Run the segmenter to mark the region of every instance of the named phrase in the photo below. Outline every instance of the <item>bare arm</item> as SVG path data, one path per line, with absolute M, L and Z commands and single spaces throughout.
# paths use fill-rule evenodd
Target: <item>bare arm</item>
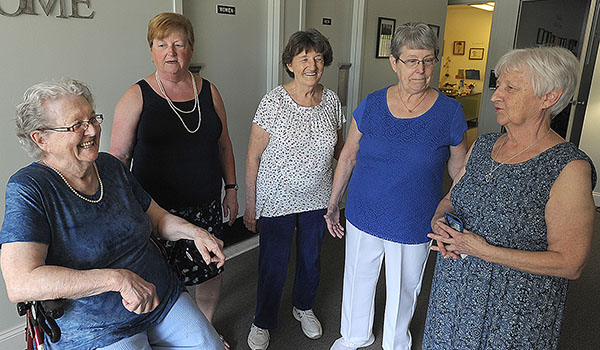
M 114 291 L 121 294 L 124 307 L 130 311 L 138 314 L 153 311 L 159 303 L 154 285 L 145 281 L 131 271 L 122 269 L 104 269 L 78 270 L 45 264 L 48 246 L 46 244 L 30 242 L 3 243 L 0 263 L 5 281 L 9 299 L 13 302 L 17 302 L 37 300 L 49 300 L 62 298 L 71 299 L 76 299 L 100 294 L 105 292 Z
M 222 132 L 218 141 L 220 162 L 225 184 L 237 184 L 236 180 L 235 163 L 232 145 L 228 131 L 227 119 L 225 107 L 219 91 L 215 86 L 211 84 L 211 90 L 213 98 L 213 103 L 215 110 L 221 121 L 222 125 Z M 223 207 L 224 215 L 229 217 L 228 225 L 232 226 L 237 217 L 239 206 L 237 196 L 237 190 L 233 189 L 226 189 L 223 201 Z
M 548 246 L 547 251 L 533 252 L 497 247 L 489 244 L 481 237 L 467 230 L 463 235 L 445 226 L 440 226 L 453 238 L 441 240 L 449 245 L 446 249 L 458 254 L 463 253 L 479 257 L 487 261 L 499 264 L 530 273 L 542 275 L 548 275 L 572 279 L 578 278 L 585 265 L 590 250 L 591 244 L 595 208 L 591 194 L 590 164 L 583 160 L 578 160 L 570 163 L 564 168 L 552 187 L 545 212 Z
M 454 180 L 465 164 L 466 155 L 467 151 L 467 147 L 466 132 L 464 132 L 462 141 L 458 145 L 454 146 L 450 146 L 450 157 L 448 161 L 447 167 L 449 176 Z
M 137 126 L 139 121 L 143 105 L 141 90 L 137 84 L 130 87 L 125 93 L 117 104 L 115 109 L 112 130 L 110 149 L 110 153 L 116 157 L 129 169 L 131 164 L 132 154 L 135 143 Z
M 335 146 L 334 153 L 334 157 L 337 161 L 339 159 L 340 155 L 345 143 L 344 138 L 343 128 L 340 128 L 337 133 L 337 142 Z
M 243 219 L 247 229 L 253 232 L 257 232 L 256 221 L 256 184 L 259 167 L 262 155 L 269 142 L 269 133 L 255 123 L 252 124 L 252 125 L 246 162 L 246 201 L 246 208 Z
M 346 141 L 340 154 L 334 176 L 332 188 L 332 193 L 330 198 L 327 212 L 324 216 L 330 233 L 332 236 L 340 238 L 344 236 L 344 230 L 339 221 L 339 203 L 348 183 L 357 160 L 357 154 L 360 148 L 360 141 L 362 137 L 362 133 L 357 129 L 356 121 L 352 119 Z
M 193 240 L 198 250 L 207 264 L 215 261 L 220 268 L 225 262 L 225 257 L 222 251 L 223 243 L 218 239 L 205 230 L 188 222 L 184 219 L 171 214 L 152 201 L 150 206 L 146 212 L 152 223 L 152 231 L 155 236 L 166 240 L 175 241 L 182 239 Z M 212 258 L 210 255 L 211 251 L 214 255 Z

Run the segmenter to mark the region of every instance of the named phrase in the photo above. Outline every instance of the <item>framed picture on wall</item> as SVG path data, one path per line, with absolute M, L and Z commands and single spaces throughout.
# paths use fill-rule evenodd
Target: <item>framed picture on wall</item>
M 376 51 L 376 58 L 387 58 L 390 56 L 391 50 L 390 52 L 392 38 L 395 30 L 395 24 L 396 20 L 390 18 L 378 17 L 378 29 Z
M 440 26 L 431 24 L 427 24 L 436 34 L 439 40 L 439 36 Z
M 471 48 L 469 51 L 469 59 L 472 60 L 483 60 L 484 48 Z
M 544 39 L 546 31 L 542 28 L 538 28 L 538 31 L 536 41 L 537 44 L 542 44 L 544 43 Z
M 465 53 L 465 41 L 454 41 L 453 44 L 453 55 L 464 55 Z

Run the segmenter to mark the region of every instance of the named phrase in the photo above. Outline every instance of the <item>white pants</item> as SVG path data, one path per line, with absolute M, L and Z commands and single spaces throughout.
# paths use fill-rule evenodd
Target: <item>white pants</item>
M 341 331 L 342 336 L 347 343 L 359 347 L 366 344 L 372 333 L 376 287 L 384 255 L 386 264 L 386 301 L 383 336 L 383 350 L 410 350 L 411 344 L 411 336 L 408 328 L 414 312 L 429 251 L 430 243 L 412 245 L 402 244 L 384 240 L 368 234 L 354 227 L 350 222 L 346 220 L 346 253 L 344 275 L 342 308 Z

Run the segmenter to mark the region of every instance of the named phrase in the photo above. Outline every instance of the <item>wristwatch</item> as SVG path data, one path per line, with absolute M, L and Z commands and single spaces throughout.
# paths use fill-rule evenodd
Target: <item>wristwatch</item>
M 229 189 L 233 189 L 237 191 L 238 191 L 238 184 L 225 184 L 224 188 L 225 190 Z

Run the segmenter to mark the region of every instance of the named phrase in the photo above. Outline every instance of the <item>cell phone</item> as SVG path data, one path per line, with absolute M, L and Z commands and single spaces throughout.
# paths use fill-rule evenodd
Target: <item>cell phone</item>
M 445 212 L 444 214 L 445 222 L 448 226 L 457 231 L 462 232 L 463 232 L 463 221 L 456 215 L 452 213 Z
M 456 215 L 452 213 L 445 212 L 444 215 L 445 221 L 448 226 L 455 230 L 459 232 L 463 232 L 464 225 L 462 219 Z M 465 254 L 460 254 L 461 258 L 465 258 L 469 255 Z

